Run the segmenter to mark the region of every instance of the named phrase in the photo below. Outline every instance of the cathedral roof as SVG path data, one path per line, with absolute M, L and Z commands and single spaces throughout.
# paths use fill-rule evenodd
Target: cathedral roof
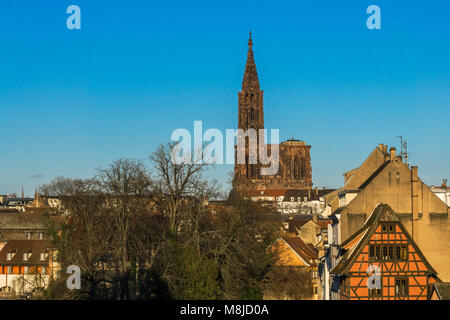
M 242 91 L 254 92 L 260 90 L 260 87 L 257 73 L 256 66 L 253 54 L 252 45 L 253 45 L 251 36 L 251 32 L 250 30 L 249 39 L 248 46 L 249 46 L 247 59 L 242 86 Z

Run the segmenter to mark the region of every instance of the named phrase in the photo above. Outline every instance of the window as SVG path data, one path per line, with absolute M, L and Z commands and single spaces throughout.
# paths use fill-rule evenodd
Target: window
M 389 172 L 388 175 L 388 185 L 391 186 L 391 172 Z
M 39 232 L 39 239 L 42 240 L 43 238 L 43 233 L 41 232 Z
M 400 184 L 400 172 L 397 172 L 396 175 L 396 181 L 397 185 Z
M 402 259 L 401 258 L 401 247 L 397 245 L 396 247 L 395 245 L 395 258 L 398 260 Z
M 29 274 L 30 273 L 30 269 L 29 266 L 25 266 L 24 269 L 24 274 Z
M 395 229 L 394 226 L 394 224 L 383 224 L 382 227 L 382 232 L 391 233 L 393 233 Z
M 388 259 L 392 259 L 394 258 L 394 254 L 393 250 L 394 252 L 394 248 L 393 246 L 389 246 L 388 249 Z
M 46 252 L 41 252 L 40 255 L 40 259 L 41 261 L 45 261 L 48 257 L 49 254 L 47 250 Z
M 383 246 L 383 259 L 388 259 L 388 248 L 387 246 Z
M 26 239 L 29 240 L 31 239 L 31 232 L 26 232 Z
M 47 274 L 47 268 L 44 266 L 42 266 L 41 269 L 41 274 Z
M 32 250 L 30 249 L 26 252 L 24 252 L 23 256 L 23 260 L 26 261 L 30 259 L 28 258 L 30 258 L 32 254 Z
M 8 266 L 7 268 L 7 272 L 8 274 L 12 274 L 12 266 Z
M 295 200 L 295 198 L 293 197 L 291 197 L 291 202 L 294 202 Z
M 7 261 L 11 261 L 12 257 L 12 253 L 8 252 L 7 255 L 6 259 L 7 257 Z
M 369 258 L 375 258 L 375 246 L 371 245 L 369 247 Z
M 408 295 L 408 279 L 406 278 L 397 278 L 395 281 L 395 294 L 401 296 Z
M 375 248 L 376 254 L 376 258 L 380 260 L 381 258 L 381 246 L 376 246 Z

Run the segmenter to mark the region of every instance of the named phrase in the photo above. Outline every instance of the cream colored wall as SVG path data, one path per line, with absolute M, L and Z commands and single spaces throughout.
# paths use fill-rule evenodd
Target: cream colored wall
M 412 227 L 411 216 L 402 216 L 402 214 L 409 214 L 412 212 L 411 207 L 411 172 L 407 166 L 401 161 L 393 162 L 389 163 L 383 171 L 377 175 L 369 185 L 363 190 L 358 195 L 354 200 L 350 202 L 341 217 L 342 229 L 341 227 L 343 241 L 360 228 L 364 224 L 362 217 L 349 216 L 348 213 L 356 214 L 361 213 L 366 213 L 366 219 L 376 206 L 380 202 L 389 204 L 392 208 L 401 218 L 402 222 L 405 226 L 410 234 L 412 234 Z M 418 197 L 419 209 L 418 232 L 414 235 L 414 239 L 417 243 L 427 259 L 436 270 L 443 281 L 450 281 L 450 226 L 447 211 L 447 206 L 419 179 Z M 400 184 L 397 185 L 396 178 L 396 172 L 400 172 Z M 390 187 L 388 181 L 388 172 L 391 172 L 392 182 Z
M 308 221 L 307 223 L 302 226 L 300 231 L 299 234 L 300 238 L 306 243 L 310 243 L 314 245 L 317 244 L 318 240 L 316 235 L 320 233 L 321 229 L 320 228 L 317 224 L 312 221 Z
M 277 258 L 274 264 L 274 265 L 279 266 L 300 267 L 307 266 L 302 260 L 302 259 L 297 256 L 286 243 L 286 242 L 280 239 L 279 238 L 273 248 L 274 252 L 277 256 Z

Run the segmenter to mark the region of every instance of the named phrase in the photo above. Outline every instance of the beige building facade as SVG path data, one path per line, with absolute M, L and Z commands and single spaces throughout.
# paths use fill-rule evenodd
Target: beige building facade
M 340 215 L 340 237 L 343 242 L 351 235 L 361 228 L 369 215 L 379 203 L 386 203 L 395 211 L 408 231 L 435 268 L 442 280 L 446 281 L 450 280 L 450 257 L 449 253 L 450 243 L 450 227 L 448 215 L 448 206 L 432 192 L 428 186 L 419 178 L 418 167 L 407 164 L 403 161 L 402 157 L 397 155 L 395 147 L 388 150 L 386 145 L 379 144 L 361 166 L 344 174 L 345 183 L 342 188 L 325 196 L 332 207 L 332 211 Z

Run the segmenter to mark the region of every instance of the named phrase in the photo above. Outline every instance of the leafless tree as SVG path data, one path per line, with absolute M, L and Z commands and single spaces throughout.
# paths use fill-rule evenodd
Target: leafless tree
M 153 180 L 153 192 L 158 201 L 161 210 L 166 212 L 169 218 L 169 222 L 170 228 L 174 231 L 176 230 L 177 216 L 182 201 L 190 199 L 195 199 L 198 201 L 203 201 L 208 199 L 218 193 L 217 181 L 210 182 L 203 178 L 203 174 L 209 165 L 198 160 L 200 159 L 191 159 L 191 161 L 179 162 L 173 160 L 173 152 L 176 152 L 175 143 L 161 144 L 150 156 L 154 169 Z

